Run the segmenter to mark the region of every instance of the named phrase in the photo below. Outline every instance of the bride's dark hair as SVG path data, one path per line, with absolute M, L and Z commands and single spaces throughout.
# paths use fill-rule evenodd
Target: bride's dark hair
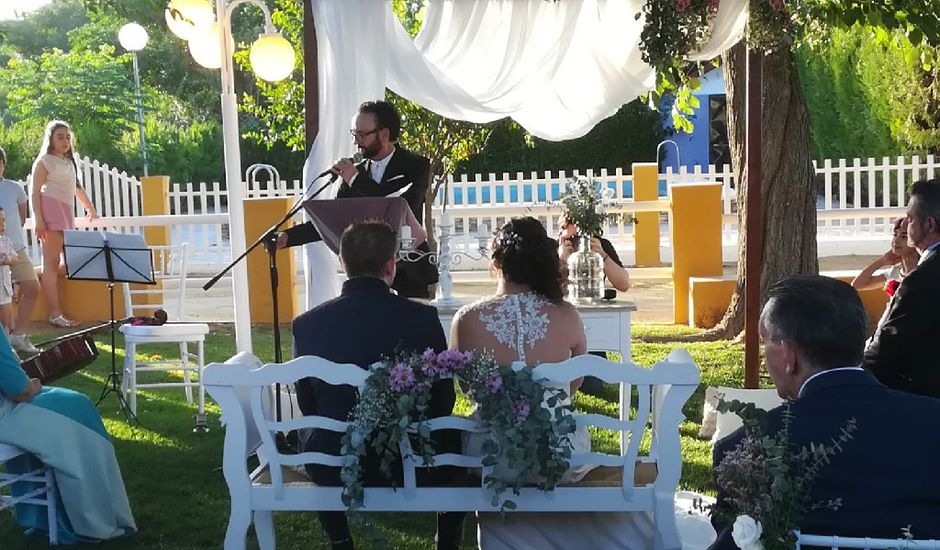
M 519 284 L 527 284 L 536 292 L 557 303 L 563 300 L 562 275 L 556 241 L 548 236 L 544 227 L 537 219 L 530 217 L 513 218 L 500 228 L 494 237 L 492 249 L 492 260 L 499 262 L 502 273 L 509 281 Z

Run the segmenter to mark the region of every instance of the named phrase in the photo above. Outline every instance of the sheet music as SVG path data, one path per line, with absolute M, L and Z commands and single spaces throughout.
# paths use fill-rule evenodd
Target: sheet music
M 406 192 L 410 189 L 413 184 L 414 183 L 410 183 L 398 190 L 390 194 L 384 195 L 389 198 L 396 197 L 400 197 Z

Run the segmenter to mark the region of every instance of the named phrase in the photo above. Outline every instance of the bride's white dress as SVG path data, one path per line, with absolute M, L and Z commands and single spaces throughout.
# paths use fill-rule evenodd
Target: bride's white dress
M 600 548 L 607 549 L 644 549 L 653 547 L 653 522 L 649 513 L 578 512 L 574 513 L 483 513 L 478 514 L 478 545 L 483 550 Z M 524 292 L 485 299 L 466 306 L 457 314 L 457 319 L 472 311 L 477 314 L 484 327 L 502 344 L 515 351 L 521 363 L 526 364 L 525 350 L 546 337 L 550 320 L 545 308 L 551 302 L 535 292 Z M 692 503 L 699 499 L 707 504 L 714 499 L 689 492 L 679 492 L 676 496 L 676 519 L 683 550 L 704 550 L 714 542 L 716 535 L 706 516 L 695 509 Z M 591 451 L 590 436 L 586 429 L 580 428 L 571 438 L 573 453 Z M 576 483 L 590 471 L 591 466 L 579 466 L 566 473 L 562 483 Z M 483 437 L 471 437 L 464 441 L 465 452 L 469 454 L 479 453 Z

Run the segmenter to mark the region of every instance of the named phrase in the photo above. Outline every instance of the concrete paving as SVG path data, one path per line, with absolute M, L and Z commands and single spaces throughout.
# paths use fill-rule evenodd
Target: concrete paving
M 633 300 L 638 306 L 632 320 L 643 323 L 673 323 L 673 293 L 670 266 L 647 268 L 629 268 L 633 287 L 626 293 L 621 293 L 617 299 Z M 230 282 L 224 280 L 207 292 L 200 287 L 205 281 L 206 274 L 194 274 L 187 292 L 185 319 L 190 321 L 216 323 L 232 323 L 234 319 Z M 454 272 L 454 296 L 465 303 L 492 294 L 496 284 L 494 276 L 485 271 Z M 859 270 L 874 260 L 877 256 L 839 256 L 819 259 L 821 271 L 846 270 Z M 66 334 L 79 329 L 58 329 L 45 323 L 32 323 L 30 334 L 57 335 Z M 299 303 L 304 304 L 304 286 L 303 275 L 300 271 L 296 276 Z M 724 268 L 725 274 L 735 274 L 736 266 L 728 263 Z M 171 319 L 175 312 L 170 310 Z

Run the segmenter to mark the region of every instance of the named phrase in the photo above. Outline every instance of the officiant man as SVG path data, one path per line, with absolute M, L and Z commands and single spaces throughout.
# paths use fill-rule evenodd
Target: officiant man
M 341 159 L 331 168 L 331 172 L 343 178 L 336 198 L 399 196 L 406 200 L 419 223 L 423 223 L 425 196 L 430 181 L 430 161 L 397 145 L 401 126 L 400 116 L 392 104 L 385 101 L 367 101 L 360 106 L 350 133 L 363 158 L 362 162 L 355 165 L 351 159 Z M 401 296 L 416 298 L 430 298 L 429 285 L 438 282 L 437 268 L 431 263 L 428 256 L 416 262 L 399 262 L 397 274 L 392 286 Z M 320 240 L 320 236 L 311 221 L 290 228 L 278 235 L 277 246 L 281 248 L 299 245 Z M 417 249 L 427 252 L 431 251 L 426 242 Z
M 389 287 L 396 274 L 397 233 L 382 220 L 364 220 L 351 225 L 342 235 L 339 255 L 349 277 L 345 282 L 340 296 L 326 302 L 295 318 L 292 324 L 295 357 L 312 354 L 337 363 L 351 363 L 366 369 L 373 363 L 396 353 L 422 352 L 428 348 L 441 353 L 447 346 L 436 308 L 392 294 Z M 358 398 L 355 388 L 347 385 L 330 385 L 320 380 L 305 378 L 296 383 L 297 400 L 302 413 L 346 421 Z M 443 512 L 438 514 L 437 533 L 437 549 L 457 549 L 465 512 Z M 300 436 L 302 451 L 340 455 L 342 433 L 313 429 Z M 344 512 L 322 512 L 318 515 L 334 549 L 351 549 L 353 546 Z M 427 413 L 428 418 L 451 415 L 456 398 L 453 380 L 441 380 L 432 387 Z M 418 470 L 418 485 L 453 485 L 461 471 L 450 466 Z M 362 460 L 364 483 L 368 485 L 388 485 L 379 469 L 379 458 L 370 445 Z M 305 466 L 313 481 L 321 485 L 341 486 L 339 468 L 309 464 Z M 434 433 L 434 447 L 440 452 L 461 452 L 460 435 L 450 430 L 440 430 Z
M 762 311 L 758 329 L 762 341 L 767 369 L 781 397 L 789 400 L 789 441 L 794 453 L 813 444 L 831 447 L 851 420 L 855 429 L 823 467 L 810 487 L 806 512 L 798 526 L 806 534 L 901 539 L 907 526 L 915 539 L 940 539 L 940 477 L 936 472 L 936 458 L 940 452 L 940 401 L 887 388 L 861 366 L 867 330 L 867 314 L 856 291 L 847 283 L 821 276 L 793 276 L 774 284 L 768 291 L 768 299 Z M 748 479 L 728 479 L 716 474 L 717 500 L 711 519 L 719 534 L 713 549 L 734 549 L 730 524 L 721 520 L 723 510 L 725 518 L 734 522 L 734 515 L 754 513 L 736 507 L 728 490 L 747 487 Z M 727 459 L 732 464 L 748 460 L 731 454 L 746 435 L 743 427 L 715 444 L 713 461 L 716 467 Z M 780 434 L 785 414 L 783 405 L 769 411 L 761 426 L 764 434 Z M 814 504 L 840 501 L 838 509 L 825 506 L 809 510 Z
M 940 252 L 936 251 L 940 244 L 940 179 L 916 181 L 912 186 L 907 210 L 908 242 L 921 255 L 918 265 L 905 277 L 887 305 L 887 311 L 879 324 L 865 353 L 864 367 L 888 387 L 940 399 L 940 354 L 937 349 L 937 343 L 940 339 Z

